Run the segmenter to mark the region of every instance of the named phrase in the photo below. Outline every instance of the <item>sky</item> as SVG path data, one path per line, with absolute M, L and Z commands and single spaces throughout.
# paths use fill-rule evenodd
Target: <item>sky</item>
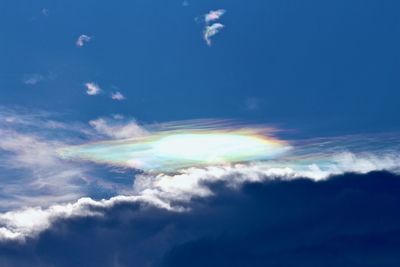
M 94 0 L 2 0 L 0 6 L 0 129 L 0 266 L 85 266 L 395 266 L 399 266 L 399 218 L 397 210 L 400 167 L 400 48 L 400 2 L 371 0 L 302 1 L 288 0 L 128 0 L 115 2 Z

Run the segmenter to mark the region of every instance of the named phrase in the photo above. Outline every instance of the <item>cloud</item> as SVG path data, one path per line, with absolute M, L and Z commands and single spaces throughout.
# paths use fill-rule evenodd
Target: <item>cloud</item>
M 25 75 L 25 77 L 23 79 L 23 83 L 27 85 L 35 85 L 40 82 L 46 80 L 46 77 L 44 75 L 38 74 L 28 74 L 30 75 Z
M 220 19 L 226 12 L 227 11 L 223 9 L 220 9 L 216 10 L 212 10 L 208 12 L 210 13 L 205 14 L 204 17 L 205 27 L 203 31 L 203 37 L 209 47 L 212 43 L 211 41 L 211 37 L 212 37 L 219 33 L 224 27 L 224 25 L 220 23 L 216 23 L 210 24 L 213 22 Z
M 86 93 L 89 95 L 93 96 L 96 95 L 100 94 L 102 90 L 101 89 L 98 85 L 92 82 L 88 82 L 86 83 L 85 84 L 85 85 L 87 89 Z
M 86 43 L 90 42 L 93 37 L 83 34 L 79 36 L 76 42 L 76 45 L 79 47 L 83 47 L 85 44 Z
M 9 214 L 4 218 L 14 223 L 14 229 L 8 224 L 9 236 L 15 235 L 16 229 L 30 229 L 29 220 L 36 224 L 49 214 L 59 214 L 59 218 L 50 216 L 47 221 L 51 225 L 42 234 L 19 243 L 3 241 L 0 245 L 0 261 L 3 266 L 21 267 L 26 266 L 60 267 L 75 266 L 152 266 L 156 267 L 205 266 L 310 266 L 323 266 L 328 262 L 333 266 L 398 266 L 400 262 L 398 253 L 400 233 L 398 229 L 400 218 L 397 208 L 400 204 L 400 176 L 376 172 L 365 175 L 348 174 L 317 182 L 304 179 L 293 181 L 280 180 L 248 183 L 239 189 L 226 187 L 217 183 L 211 186 L 213 196 L 205 199 L 192 199 L 189 212 L 178 212 L 130 198 L 115 199 L 111 201 L 96 201 L 86 198 L 67 207 L 53 207 L 52 212 L 44 210 L 27 211 L 23 214 Z
M 142 137 L 148 134 L 147 130 L 142 127 L 134 120 L 123 121 L 123 118 L 117 117 L 116 121 L 109 118 L 100 118 L 90 121 L 89 124 L 99 133 L 108 137 L 115 139 L 125 139 L 129 138 Z
M 62 219 L 81 217 L 100 216 L 104 214 L 102 211 L 98 211 L 99 208 L 109 208 L 122 203 L 146 203 L 151 204 L 155 207 L 171 210 L 172 208 L 167 204 L 154 199 L 138 196 L 117 196 L 106 200 L 96 201 L 90 198 L 81 198 L 73 203 L 53 205 L 47 208 L 34 207 L 32 208 L 25 208 L 20 210 L 7 212 L 0 215 L 0 225 L 4 226 L 0 228 L 0 240 L 11 240 L 24 241 L 29 237 L 33 237 L 49 227 L 57 220 L 61 218 Z
M 45 81 L 54 80 L 56 77 L 57 76 L 53 73 L 44 74 L 34 73 L 30 73 L 32 74 L 27 74 L 23 76 L 22 82 L 27 85 L 31 85 L 32 86 Z
M 120 92 L 119 91 L 111 93 L 111 98 L 114 100 L 121 101 L 126 99 L 124 95 Z
M 85 194 L 84 189 L 81 184 L 86 182 L 89 177 L 88 168 L 84 166 L 80 166 L 60 159 L 56 151 L 67 144 L 70 139 L 63 135 L 64 141 L 52 140 L 37 131 L 32 127 L 30 131 L 23 131 L 19 130 L 20 125 L 14 115 L 12 120 L 10 116 L 5 120 L 6 122 L 0 130 L 0 168 L 1 172 L 0 179 L 1 184 L 0 195 L 0 209 L 11 209 L 28 205 L 41 205 L 45 206 L 53 203 L 74 200 Z M 49 128 L 50 132 L 56 128 Z M 41 126 L 46 127 L 46 123 Z M 48 123 L 47 127 L 52 127 Z M 30 126 L 24 126 L 25 129 Z
M 153 174 L 145 173 L 136 175 L 131 195 L 122 195 L 106 200 L 97 201 L 89 198 L 84 198 L 74 203 L 55 205 L 45 209 L 39 208 L 33 208 L 11 211 L 0 216 L 0 225 L 4 226 L 0 233 L 4 239 L 24 240 L 28 237 L 32 237 L 52 226 L 53 222 L 70 217 L 85 216 L 101 216 L 103 212 L 91 212 L 92 208 L 111 208 L 120 203 L 147 203 L 156 207 L 176 212 L 190 212 L 193 202 L 201 198 L 217 197 L 212 185 L 223 184 L 233 190 L 241 190 L 242 186 L 249 183 L 264 183 L 270 181 L 293 181 L 306 178 L 312 181 L 324 181 L 329 177 L 336 175 L 342 175 L 348 172 L 365 174 L 371 171 L 382 170 L 389 170 L 399 173 L 399 157 L 377 158 L 373 157 L 357 158 L 353 156 L 339 157 L 338 161 L 325 170 L 313 164 L 306 166 L 285 166 L 279 167 L 269 163 L 238 164 L 230 166 L 220 166 L 201 168 L 191 168 L 179 171 L 175 174 Z M 25 218 L 33 218 L 28 220 Z
M 224 28 L 224 25 L 220 23 L 215 23 L 211 25 L 206 25 L 206 26 L 203 33 L 203 37 L 207 44 L 207 45 L 211 46 L 212 42 L 211 41 L 211 37 L 212 37 L 219 33 L 220 30 Z
M 214 21 L 219 20 L 226 12 L 226 10 L 222 9 L 217 9 L 219 10 L 214 10 L 208 11 L 210 12 L 205 15 L 204 14 L 204 19 L 206 23 L 207 24 Z
M 144 172 L 140 170 L 122 168 L 114 171 L 118 164 L 96 165 L 78 160 L 64 160 L 59 157 L 58 150 L 67 147 L 110 138 L 114 139 L 141 138 L 148 135 L 154 128 L 178 131 L 183 123 L 169 123 L 156 126 L 149 125 L 141 126 L 134 120 L 125 118 L 121 116 L 105 117 L 90 121 L 89 125 L 57 120 L 48 112 L 16 111 L 0 108 L 0 178 L 2 185 L 0 192 L 0 235 L 3 240 L 31 240 L 61 221 L 78 219 L 86 217 L 104 218 L 106 213 L 122 203 L 135 206 L 144 204 L 145 210 L 155 207 L 162 213 L 178 212 L 189 216 L 198 203 L 218 197 L 219 191 L 215 191 L 215 185 L 224 185 L 219 190 L 239 190 L 248 183 L 269 183 L 283 181 L 309 180 L 321 183 L 336 175 L 343 175 L 350 172 L 364 174 L 374 171 L 388 171 L 400 174 L 400 160 L 398 135 L 373 136 L 356 136 L 292 141 L 293 148 L 285 157 L 262 161 L 245 163 L 219 164 L 179 169 L 173 172 Z M 197 122 L 204 129 L 210 129 L 212 122 Z M 230 129 L 228 124 L 223 124 L 225 130 Z

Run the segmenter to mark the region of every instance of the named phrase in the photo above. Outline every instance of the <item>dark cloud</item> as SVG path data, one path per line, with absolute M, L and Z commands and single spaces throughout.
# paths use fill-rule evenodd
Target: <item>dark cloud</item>
M 347 174 L 321 182 L 314 182 L 310 180 L 276 181 L 248 184 L 240 189 L 227 189 L 223 184 L 216 184 L 212 186 L 216 196 L 210 198 L 196 199 L 191 203 L 191 212 L 177 213 L 162 210 L 142 204 L 121 204 L 106 211 L 104 217 L 79 218 L 60 220 L 36 239 L 30 240 L 25 244 L 7 243 L 0 244 L 0 266 L 175 266 L 341 266 L 400 266 L 400 177 L 385 172 L 377 172 L 364 175 Z

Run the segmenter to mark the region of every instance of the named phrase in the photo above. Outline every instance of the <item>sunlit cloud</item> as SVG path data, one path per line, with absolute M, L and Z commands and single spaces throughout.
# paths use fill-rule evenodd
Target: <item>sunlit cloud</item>
M 91 41 L 92 37 L 84 34 L 83 34 L 79 36 L 76 42 L 76 45 L 79 47 L 81 47 L 85 45 L 85 43 L 89 43 L 87 42 Z
M 120 139 L 135 138 L 142 137 L 148 135 L 148 132 L 142 127 L 134 120 L 125 120 L 119 115 L 114 115 L 114 121 L 109 118 L 100 118 L 90 121 L 89 123 L 98 133 L 110 138 L 115 139 Z
M 86 84 L 85 82 L 86 90 L 87 88 L 86 93 L 91 96 L 92 96 L 100 94 L 102 90 L 101 89 L 98 85 L 92 82 L 87 82 Z
M 211 38 L 220 32 L 224 27 L 224 25 L 220 23 L 215 23 L 209 26 L 208 24 L 205 28 L 203 34 L 204 40 L 206 41 L 207 45 L 211 46 L 212 43 Z
M 60 150 L 61 155 L 68 159 L 83 159 L 91 161 L 124 167 L 133 168 L 149 171 L 173 171 L 177 169 L 187 167 L 248 161 L 274 158 L 288 150 L 290 146 L 286 143 L 266 134 L 266 129 L 249 127 L 241 129 L 238 125 L 231 128 L 226 128 L 221 125 L 215 125 L 183 123 L 171 129 L 155 130 L 146 135 L 133 136 L 137 132 L 142 130 L 135 125 L 123 127 L 117 126 L 110 129 L 105 120 L 100 119 L 90 122 L 94 127 L 111 135 L 119 135 L 132 132 L 131 137 L 127 136 L 122 140 L 101 142 L 67 148 Z
M 136 120 L 119 115 L 99 118 L 83 124 L 66 121 L 59 121 L 46 112 L 19 112 L 0 108 L 0 169 L 3 177 L 0 204 L 0 240 L 15 240 L 22 241 L 47 229 L 59 219 L 83 216 L 95 216 L 104 215 L 104 210 L 120 203 L 131 203 L 149 205 L 175 212 L 186 212 L 193 198 L 213 196 L 212 183 L 220 183 L 229 187 L 237 188 L 248 182 L 260 182 L 277 179 L 281 180 L 308 179 L 318 181 L 349 172 L 364 173 L 384 170 L 400 174 L 400 139 L 398 134 L 364 136 L 360 135 L 300 140 L 282 140 L 279 136 L 283 131 L 267 125 L 255 125 L 223 120 L 197 120 L 141 125 Z M 118 182 L 109 171 L 104 175 L 105 169 L 119 169 Z M 99 198 L 98 192 L 108 192 Z M 99 169 L 104 172 L 94 172 Z M 127 177 L 121 177 L 125 172 Z
M 217 10 L 212 10 L 208 13 L 205 16 L 204 14 L 204 19 L 207 24 L 211 22 L 215 21 L 221 18 L 226 12 L 227 11 L 223 9 L 219 9 Z
M 121 101 L 126 99 L 125 97 L 121 92 L 117 91 L 116 92 L 112 92 L 111 95 L 110 95 L 113 100 Z

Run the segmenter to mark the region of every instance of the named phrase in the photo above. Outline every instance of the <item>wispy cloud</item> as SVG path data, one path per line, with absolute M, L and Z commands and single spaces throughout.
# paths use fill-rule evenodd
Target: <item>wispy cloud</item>
M 204 19 L 207 24 L 213 21 L 215 21 L 221 18 L 226 12 L 226 10 L 222 9 L 217 9 L 219 10 L 214 10 L 208 11 L 210 12 L 205 15 L 204 14 Z
M 90 82 L 89 82 L 85 83 L 85 85 L 87 90 L 86 91 L 87 94 L 92 96 L 100 94 L 102 90 L 101 89 L 96 83 Z
M 172 173 L 162 172 L 141 172 L 129 178 L 126 187 L 121 187 L 108 175 L 106 180 L 93 176 L 91 164 L 61 159 L 56 152 L 61 148 L 106 138 L 119 139 L 138 137 L 148 134 L 147 129 L 153 129 L 149 126 L 142 127 L 134 120 L 118 116 L 97 119 L 81 125 L 69 122 L 52 120 L 46 112 L 14 112 L 0 108 L 0 178 L 1 182 L 0 195 L 0 209 L 9 211 L 0 213 L 0 240 L 21 240 L 36 235 L 49 227 L 58 219 L 81 216 L 92 216 L 103 215 L 102 208 L 108 208 L 121 203 L 145 203 L 169 210 L 182 212 L 193 198 L 213 196 L 210 184 L 217 182 L 236 188 L 247 182 L 259 182 L 276 179 L 288 180 L 302 178 L 307 178 L 317 181 L 348 172 L 363 173 L 380 170 L 385 170 L 398 173 L 400 169 L 400 142 L 397 134 L 390 138 L 353 136 L 347 137 L 320 139 L 293 142 L 294 149 L 284 157 L 264 161 L 244 163 L 209 165 L 201 167 L 190 167 L 177 170 Z M 95 200 L 88 187 L 92 181 L 118 188 L 110 195 L 115 196 L 106 200 Z M 172 123 L 166 128 L 178 130 L 180 124 Z M 159 126 L 165 131 L 166 126 Z M 85 139 L 78 137 L 84 135 Z
M 75 217 L 99 216 L 104 214 L 104 208 L 110 208 L 122 203 L 147 203 L 156 207 L 176 212 L 187 212 L 187 206 L 193 198 L 208 197 L 214 194 L 210 187 L 212 183 L 221 182 L 229 187 L 238 188 L 249 182 L 260 182 L 277 179 L 290 180 L 307 178 L 317 181 L 333 175 L 342 174 L 346 172 L 365 173 L 378 170 L 399 170 L 399 154 L 385 157 L 379 157 L 371 155 L 358 156 L 354 155 L 349 155 L 340 158 L 333 164 L 323 171 L 321 166 L 311 164 L 304 166 L 292 166 L 276 165 L 269 163 L 240 164 L 221 166 L 212 166 L 204 168 L 190 168 L 182 170 L 174 174 L 150 174 L 146 173 L 135 176 L 132 195 L 121 195 L 105 200 L 96 201 L 90 198 L 82 198 L 72 203 L 53 205 L 47 208 L 25 208 L 0 214 L 0 240 L 15 240 L 24 241 L 27 237 L 31 237 L 50 227 L 52 223 L 59 219 Z
M 85 43 L 89 43 L 87 42 L 91 41 L 92 37 L 84 34 L 83 34 L 79 36 L 76 42 L 76 45 L 79 47 L 81 47 L 85 45 Z
M 207 25 L 204 30 L 203 36 L 205 41 L 206 41 L 207 45 L 211 46 L 212 43 L 211 38 L 212 37 L 220 32 L 220 30 L 224 28 L 224 25 L 220 23 L 215 23 L 209 26 Z
M 113 100 L 121 101 L 126 99 L 125 97 L 121 92 L 117 91 L 116 92 L 112 92 L 111 95 L 110 95 Z
M 23 76 L 22 81 L 24 84 L 33 86 L 39 83 L 51 80 L 54 80 L 56 77 L 57 76 L 53 73 L 42 74 L 38 73 L 31 73 Z
M 89 176 L 87 172 L 89 168 L 62 160 L 57 153 L 57 149 L 77 140 L 70 136 L 84 135 L 87 130 L 74 124 L 67 125 L 63 123 L 54 121 L 48 118 L 46 113 L 22 112 L 0 109 L 0 180 L 1 184 L 0 193 L 0 209 L 31 205 L 45 205 L 73 200 L 83 195 L 85 190 L 80 184 L 85 183 Z
M 119 117 L 114 117 L 114 119 L 107 118 L 100 118 L 90 121 L 89 123 L 97 132 L 108 137 L 115 139 L 122 139 L 140 137 L 144 136 L 148 134 L 147 130 L 142 127 L 134 120 L 125 120 Z
M 220 32 L 224 27 L 225 26 L 221 23 L 217 22 L 214 22 L 218 20 L 226 13 L 226 10 L 222 9 L 217 9 L 219 10 L 212 10 L 208 12 L 208 13 L 204 15 L 204 24 L 205 24 L 203 32 L 203 37 L 209 47 L 213 43 L 211 42 L 211 38 Z M 199 20 L 203 23 L 203 19 Z M 195 19 L 199 21 L 198 18 Z
M 23 83 L 27 85 L 35 85 L 40 82 L 45 80 L 46 79 L 44 75 L 34 73 L 34 74 L 25 75 L 23 79 Z

